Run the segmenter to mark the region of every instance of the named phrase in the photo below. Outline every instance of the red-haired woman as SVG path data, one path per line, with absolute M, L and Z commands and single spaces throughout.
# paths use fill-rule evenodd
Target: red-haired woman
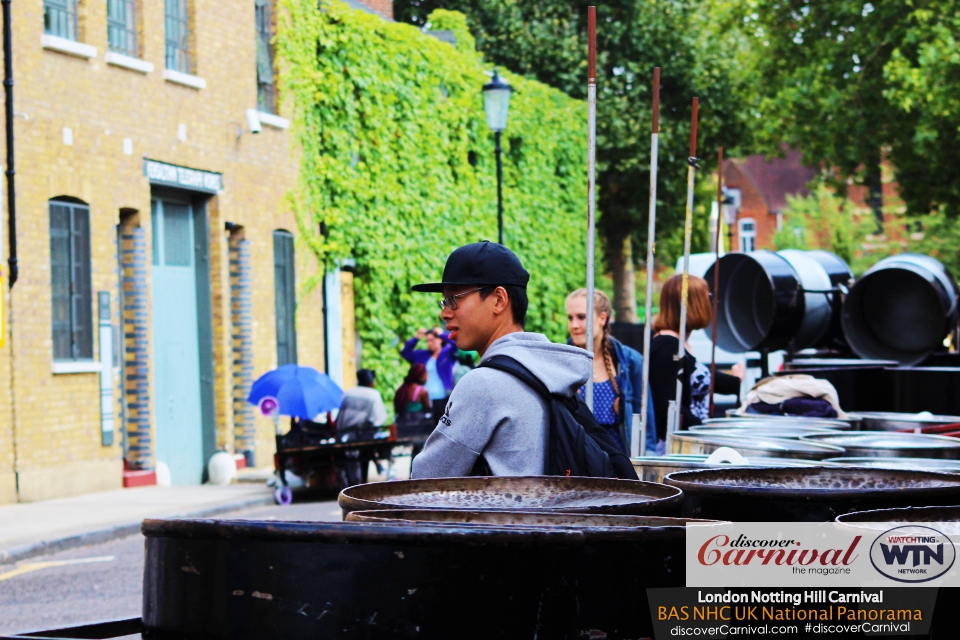
M 652 330 L 655 334 L 651 342 L 650 365 L 650 383 L 655 411 L 658 441 L 665 441 L 668 415 L 668 402 L 676 399 L 676 386 L 679 367 L 676 358 L 679 348 L 680 304 L 681 298 L 682 274 L 671 276 L 663 285 L 660 296 L 659 312 L 652 326 Z M 683 360 L 681 416 L 681 430 L 700 424 L 708 417 L 709 407 L 710 368 L 694 358 L 687 341 Z M 707 327 L 712 319 L 709 289 L 705 279 L 689 275 L 686 326 L 686 336 L 689 341 L 690 332 Z M 744 365 L 739 363 L 732 368 L 733 375 L 718 372 L 714 387 L 716 393 L 739 395 L 741 382 L 744 375 Z M 658 449 L 663 448 L 662 444 L 658 443 Z

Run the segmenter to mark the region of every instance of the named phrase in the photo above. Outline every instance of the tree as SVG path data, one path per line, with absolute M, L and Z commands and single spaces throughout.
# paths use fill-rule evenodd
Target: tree
M 899 41 L 884 69 L 884 77 L 888 84 L 885 95 L 899 112 L 900 118 L 893 130 L 898 134 L 891 139 L 891 156 L 895 159 L 901 195 L 911 213 L 920 215 L 937 210 L 954 219 L 960 212 L 960 165 L 955 160 L 960 141 L 960 5 L 956 0 L 936 0 L 912 3 L 912 10 L 904 20 Z M 939 220 L 936 227 L 942 229 L 945 221 Z M 902 122 L 910 123 L 910 128 L 903 128 Z
M 691 99 L 698 95 L 701 105 L 699 145 L 701 183 L 715 167 L 715 149 L 719 144 L 730 150 L 745 139 L 744 87 L 734 69 L 739 58 L 731 51 L 741 44 L 736 30 L 725 34 L 714 29 L 705 3 L 692 0 L 616 0 L 597 6 L 598 36 L 598 227 L 614 281 L 614 303 L 617 320 L 636 322 L 633 247 L 645 246 L 649 192 L 652 69 L 661 66 L 661 117 L 658 195 L 658 256 L 669 264 L 678 256 L 685 204 Z M 559 89 L 573 97 L 585 100 L 587 65 L 586 17 L 588 2 L 564 0 L 397 0 L 394 5 L 396 18 L 423 26 L 429 12 L 440 6 L 464 12 L 486 59 Z M 694 249 L 707 250 L 706 224 L 699 225 Z M 703 189 L 701 203 L 712 197 L 709 189 Z M 585 131 L 585 121 L 569 124 Z
M 824 176 L 842 193 L 848 177 L 869 188 L 871 208 L 882 221 L 880 165 L 884 158 L 892 164 L 901 195 L 911 215 L 923 215 L 944 206 L 953 216 L 960 212 L 960 168 L 953 157 L 960 140 L 960 65 L 957 44 L 960 33 L 960 9 L 956 0 L 898 0 L 875 3 L 845 0 L 741 0 L 736 21 L 752 41 L 750 51 L 757 77 L 758 111 L 757 139 L 774 153 L 783 142 L 803 151 L 805 164 L 824 167 Z

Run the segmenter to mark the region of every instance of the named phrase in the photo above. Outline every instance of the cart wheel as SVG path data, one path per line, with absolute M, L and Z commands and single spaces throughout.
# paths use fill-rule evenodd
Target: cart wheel
M 290 487 L 286 485 L 281 485 L 274 490 L 274 500 L 276 504 L 283 506 L 288 505 L 292 503 L 292 491 Z

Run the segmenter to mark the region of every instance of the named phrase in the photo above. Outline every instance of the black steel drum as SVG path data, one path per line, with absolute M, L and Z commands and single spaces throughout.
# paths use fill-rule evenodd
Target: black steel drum
M 713 291 L 713 264 L 704 276 L 713 294 L 718 296 L 717 345 L 726 351 L 738 353 L 764 349 L 775 350 L 785 347 L 799 330 L 804 317 L 805 301 L 800 289 L 799 276 L 787 260 L 775 253 L 761 250 L 748 253 L 729 253 L 720 258 L 720 279 L 718 291 Z
M 960 459 L 960 439 L 934 435 L 891 432 L 870 432 L 863 431 L 854 433 L 816 434 L 802 436 L 801 441 L 814 442 L 842 447 L 847 457 L 910 457 L 925 458 Z
M 492 523 L 468 524 L 419 522 L 395 523 L 328 523 L 185 520 L 145 520 L 142 529 L 146 539 L 143 624 L 150 639 L 200 638 L 214 640 L 388 639 L 511 638 L 636 638 L 653 636 L 645 590 L 651 587 L 683 587 L 685 580 L 683 520 L 652 520 L 655 526 L 627 527 L 592 526 L 589 516 L 566 516 L 565 526 L 515 526 Z
M 908 523 L 912 522 L 925 523 L 960 523 L 960 506 L 929 506 L 927 507 L 911 507 L 892 509 L 883 509 L 845 514 L 836 518 L 837 522 L 854 526 L 862 524 L 875 523 Z
M 860 468 L 813 467 L 809 468 L 736 468 L 678 472 L 668 475 L 665 482 L 683 490 L 685 498 L 682 512 L 685 517 L 729 520 L 737 522 L 832 521 L 839 515 L 856 511 L 897 507 L 960 504 L 960 477 L 951 474 Z
M 784 250 L 776 253 L 762 250 L 746 253 L 731 253 L 720 258 L 719 289 L 712 293 L 718 297 L 717 344 L 723 349 L 736 353 L 758 350 L 774 350 L 789 346 L 792 352 L 815 346 L 844 346 L 839 326 L 840 305 L 839 286 L 848 284 L 853 274 L 842 259 L 825 251 Z M 712 290 L 714 264 L 704 276 Z
M 958 324 L 958 300 L 956 284 L 942 263 L 927 255 L 907 253 L 884 258 L 857 280 L 843 303 L 842 324 L 847 341 L 855 353 L 864 358 L 895 360 L 904 365 L 915 365 L 927 358 L 940 346 L 950 330 Z
M 684 526 L 686 522 L 711 523 L 716 521 L 650 516 L 643 516 L 533 512 L 511 511 L 478 511 L 409 509 L 398 510 L 353 511 L 346 516 L 345 520 L 349 522 L 414 522 L 444 524 L 466 524 L 482 526 L 496 526 L 569 527 L 596 532 L 602 529 L 628 529 Z
M 541 477 L 472 477 L 412 480 L 359 485 L 345 489 L 339 495 L 338 502 L 345 516 L 350 512 L 384 509 L 498 510 L 504 510 L 673 516 L 679 514 L 682 495 L 678 490 L 659 484 L 629 480 L 545 476 Z

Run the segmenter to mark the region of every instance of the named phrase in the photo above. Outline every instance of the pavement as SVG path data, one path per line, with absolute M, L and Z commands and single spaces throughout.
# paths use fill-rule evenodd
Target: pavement
M 266 480 L 274 474 L 271 468 L 242 470 L 236 483 L 225 486 L 202 485 L 196 486 L 155 486 L 131 488 L 35 502 L 0 505 L 0 565 L 15 563 L 28 558 L 101 543 L 139 533 L 141 523 L 145 518 L 208 517 L 273 504 L 273 491 L 266 486 Z M 409 454 L 395 458 L 393 470 L 396 479 L 409 478 L 410 462 Z M 287 515 L 259 515 L 268 519 L 295 519 L 290 516 L 297 512 L 297 502 L 304 498 L 311 499 L 310 493 L 296 492 L 292 509 L 276 512 Z M 311 512 L 305 519 L 340 519 L 334 502 L 333 511 L 319 515 Z M 372 464 L 369 482 L 387 481 L 387 473 L 379 473 Z
M 253 483 L 245 482 L 224 486 L 153 486 L 124 489 L 35 502 L 0 505 L 0 565 L 36 556 L 103 542 L 137 533 L 144 518 L 205 517 L 273 503 L 272 491 L 263 482 Z

